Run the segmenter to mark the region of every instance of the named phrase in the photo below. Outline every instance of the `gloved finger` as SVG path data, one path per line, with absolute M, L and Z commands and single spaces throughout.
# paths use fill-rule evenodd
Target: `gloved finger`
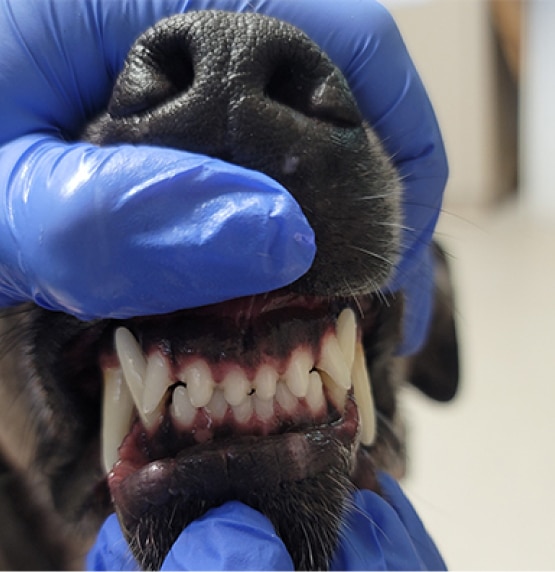
M 190 524 L 181 534 L 163 563 L 162 570 L 294 570 L 292 560 L 280 538 L 276 534 L 272 525 L 266 517 L 253 509 L 237 501 L 232 501 L 207 512 L 204 516 Z
M 445 565 L 433 543 L 416 514 L 395 482 L 388 479 L 386 483 L 386 493 L 385 498 L 371 491 L 365 490 L 356 491 L 352 498 L 352 507 L 345 517 L 340 533 L 340 542 L 331 565 L 331 570 L 445 570 Z M 390 504 L 390 494 L 399 505 L 394 506 Z
M 164 313 L 275 289 L 291 282 L 305 272 L 311 265 L 315 250 L 313 233 L 298 205 L 285 189 L 268 177 L 212 158 L 169 149 L 123 146 L 101 149 L 85 144 L 65 145 L 55 139 L 28 136 L 6 145 L 0 154 L 0 172 L 11 174 L 5 179 L 0 179 L 0 193 L 6 206 L 0 213 L 0 256 L 5 283 L 7 274 L 13 278 L 4 286 L 14 302 L 30 298 L 44 307 L 68 312 L 82 319 L 101 317 L 123 318 L 136 315 Z
M 97 538 L 93 546 L 86 556 L 86 569 L 96 571 L 116 570 L 119 571 L 136 571 L 140 570 L 139 565 L 130 552 L 129 546 L 123 534 L 116 515 L 112 513 L 103 524 L 97 536 Z
M 378 477 L 385 499 L 393 508 L 407 531 L 418 554 L 428 570 L 442 570 L 446 569 L 445 563 L 435 544 L 429 535 L 414 508 L 403 492 L 397 481 L 392 477 L 385 473 L 380 473 Z

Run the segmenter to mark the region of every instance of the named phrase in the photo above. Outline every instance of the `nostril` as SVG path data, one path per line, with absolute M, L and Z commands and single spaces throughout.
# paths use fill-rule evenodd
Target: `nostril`
M 313 117 L 340 127 L 356 127 L 360 126 L 362 119 L 357 106 L 346 83 L 338 82 L 338 77 L 334 74 L 327 76 L 315 75 L 306 70 L 296 62 L 285 61 L 276 66 L 270 75 L 264 90 L 266 97 L 288 107 L 309 117 Z
M 108 110 L 112 117 L 126 117 L 150 111 L 177 96 L 183 94 L 192 86 L 194 79 L 194 68 L 192 55 L 186 42 L 182 41 L 175 37 L 169 39 L 156 37 L 153 42 L 146 41 L 135 48 L 134 52 L 127 62 L 125 68 L 118 78 Z
M 306 113 L 309 105 L 310 95 L 305 82 L 305 86 L 301 80 L 300 75 L 295 73 L 294 70 L 290 64 L 285 63 L 276 67 L 269 79 L 265 90 L 265 94 L 268 98 L 278 102 L 299 112 Z

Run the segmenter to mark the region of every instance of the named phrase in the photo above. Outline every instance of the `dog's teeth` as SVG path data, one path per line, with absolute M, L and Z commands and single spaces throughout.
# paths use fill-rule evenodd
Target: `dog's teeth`
M 207 405 L 212 397 L 214 386 L 211 371 L 207 363 L 203 360 L 198 360 L 193 363 L 188 365 L 180 371 L 179 378 L 186 384 L 192 405 L 199 408 Z
M 124 381 L 123 373 L 120 368 L 109 368 L 103 371 L 104 381 L 104 387 L 102 417 L 102 456 L 103 466 L 108 474 L 118 459 L 118 450 L 123 440 L 129 431 L 134 407 L 133 401 L 127 385 Z
M 309 380 L 309 373 L 313 366 L 313 359 L 311 353 L 305 350 L 298 350 L 293 353 L 284 376 L 287 386 L 293 395 L 298 398 L 301 398 L 306 396 L 308 390 Z
M 212 420 L 220 421 L 224 419 L 228 408 L 228 403 L 225 398 L 222 390 L 218 389 L 214 389 L 212 396 L 209 402 L 205 407 L 206 411 Z
M 331 401 L 339 411 L 343 411 L 347 394 L 347 390 L 346 390 L 338 385 L 333 378 L 324 371 L 319 372 L 324 386 L 326 387 L 328 396 Z
M 275 368 L 267 365 L 263 365 L 258 370 L 254 379 L 254 383 L 253 384 L 256 391 L 256 396 L 261 400 L 265 401 L 272 400 L 275 396 L 277 380 L 278 380 L 278 374 Z
M 348 370 L 352 369 L 355 353 L 355 348 L 357 337 L 357 330 L 355 314 L 352 309 L 346 308 L 341 313 L 338 318 L 336 325 L 336 333 L 339 345 L 345 359 Z
M 323 391 L 322 379 L 320 375 L 317 371 L 311 371 L 309 375 L 309 381 L 307 393 L 305 398 L 307 404 L 314 413 L 317 413 L 325 407 L 325 397 Z
M 239 369 L 235 369 L 227 373 L 222 383 L 225 400 L 232 406 L 238 406 L 246 400 L 251 389 L 249 381 L 243 371 Z
M 253 396 L 254 402 L 254 409 L 256 414 L 260 420 L 264 421 L 268 421 L 273 418 L 275 413 L 274 408 L 274 403 L 273 399 L 265 400 L 267 399 L 260 399 L 257 394 Z
M 115 346 L 117 355 L 122 368 L 125 380 L 128 386 L 138 411 L 143 421 L 149 423 L 143 412 L 142 409 L 144 386 L 144 382 L 146 371 L 146 361 L 139 345 L 131 332 L 127 328 L 121 327 L 115 331 Z
M 185 427 L 190 427 L 193 423 L 198 410 L 192 405 L 188 390 L 185 386 L 177 386 L 174 390 L 172 396 L 172 402 L 170 408 L 170 413 L 174 419 L 181 425 Z
M 142 403 L 142 408 L 144 415 L 150 418 L 154 414 L 158 417 L 161 402 L 168 389 L 171 384 L 169 367 L 166 358 L 158 352 L 156 352 L 148 356 L 145 375 L 143 396 Z
M 376 434 L 376 419 L 370 379 L 367 369 L 364 351 L 361 343 L 358 343 L 356 347 L 353 369 L 352 373 L 354 394 L 357 404 L 361 427 L 361 441 L 363 445 L 371 445 L 374 441 Z
M 252 398 L 248 396 L 248 398 L 238 405 L 232 407 L 233 414 L 237 422 L 246 423 L 251 417 L 253 413 L 254 408 L 253 407 Z
M 276 393 L 275 397 L 278 404 L 288 413 L 292 414 L 297 406 L 298 404 L 298 400 L 291 392 L 287 386 L 283 381 L 278 381 L 276 388 Z
M 317 369 L 328 374 L 342 389 L 347 390 L 351 387 L 351 382 L 350 369 L 347 365 L 346 360 L 340 347 L 336 335 L 328 335 L 324 341 L 322 346 L 320 358 L 316 366 Z

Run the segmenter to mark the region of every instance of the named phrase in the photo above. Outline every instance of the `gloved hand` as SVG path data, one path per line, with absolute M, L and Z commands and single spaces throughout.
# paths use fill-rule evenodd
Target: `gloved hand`
M 389 475 L 381 474 L 380 479 L 385 499 L 370 491 L 357 491 L 353 496 L 354 506 L 345 520 L 340 536 L 340 544 L 331 563 L 331 570 L 445 570 L 445 564 L 419 518 L 396 482 Z M 187 527 L 178 538 L 162 565 L 162 570 L 293 570 L 292 560 L 268 519 L 253 509 L 236 501 L 232 501 L 210 511 Z M 96 542 L 87 559 L 87 570 L 139 570 L 138 564 L 131 556 L 115 515 L 111 515 L 103 525 Z
M 0 126 L 0 306 L 31 300 L 48 309 L 65 311 L 83 319 L 156 314 L 271 290 L 286 285 L 306 272 L 315 256 L 314 234 L 294 198 L 277 183 L 264 175 L 204 156 L 161 148 L 125 146 L 101 149 L 82 143 L 68 143 L 85 123 L 106 104 L 113 82 L 135 37 L 158 19 L 182 8 L 183 1 L 147 2 L 139 0 L 126 3 L 109 1 L 21 0 L 0 0 L 0 33 L 3 55 L 0 62 Z
M 430 315 L 431 271 L 428 246 L 438 214 L 447 173 L 444 149 L 431 105 L 389 14 L 376 2 L 321 0 L 290 1 L 254 0 L 167 0 L 161 2 L 96 0 L 75 0 L 69 9 L 67 0 L 0 0 L 0 34 L 2 38 L 0 132 L 0 306 L 31 299 L 47 308 L 66 311 L 84 319 L 159 313 L 272 289 L 293 281 L 309 268 L 315 252 L 312 232 L 294 200 L 283 188 L 266 177 L 207 158 L 176 151 L 126 146 L 108 150 L 68 142 L 106 103 L 115 78 L 134 39 L 150 25 L 169 14 L 194 9 L 255 10 L 287 20 L 306 31 L 344 72 L 366 119 L 376 129 L 396 163 L 405 182 L 403 234 L 404 255 L 388 288 L 407 292 L 408 309 L 403 352 L 414 350 L 421 342 Z

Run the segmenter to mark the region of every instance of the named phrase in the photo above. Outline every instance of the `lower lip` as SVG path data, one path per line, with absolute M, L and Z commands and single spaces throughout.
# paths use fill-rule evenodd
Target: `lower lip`
M 161 459 L 139 467 L 130 462 L 118 462 L 108 477 L 108 481 L 112 497 L 124 526 L 128 529 L 146 513 L 173 500 L 185 504 L 190 499 L 207 498 L 212 504 L 234 499 L 246 501 L 258 490 L 270 491 L 285 481 L 297 481 L 313 477 L 332 467 L 347 474 L 351 471 L 352 454 L 357 438 L 358 424 L 358 412 L 353 399 L 348 397 L 342 420 L 330 425 L 315 427 L 305 431 L 265 436 L 242 436 L 190 447 L 179 453 L 175 458 Z

